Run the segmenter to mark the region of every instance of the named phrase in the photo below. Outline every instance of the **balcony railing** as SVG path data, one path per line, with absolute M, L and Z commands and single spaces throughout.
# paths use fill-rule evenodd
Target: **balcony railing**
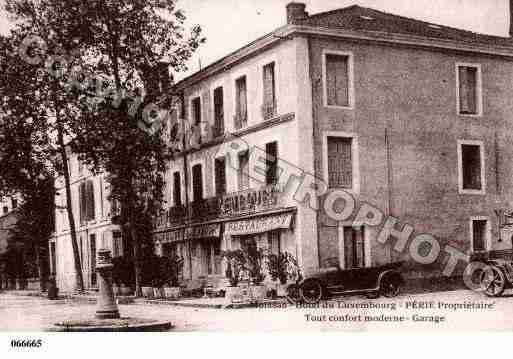
M 249 189 L 233 193 L 226 194 L 222 196 L 213 197 L 190 203 L 188 209 L 185 206 L 179 206 L 171 207 L 158 217 L 155 223 L 155 229 L 162 229 L 171 227 L 188 222 L 201 222 L 223 217 L 230 217 L 260 212 L 276 208 L 280 208 L 283 204 L 283 186 L 279 184 L 275 184 L 256 189 Z M 188 218 L 188 210 L 190 217 Z
M 265 120 L 271 119 L 277 115 L 277 107 L 275 102 L 270 102 L 272 103 L 265 103 L 261 106 L 261 110 L 264 121 Z

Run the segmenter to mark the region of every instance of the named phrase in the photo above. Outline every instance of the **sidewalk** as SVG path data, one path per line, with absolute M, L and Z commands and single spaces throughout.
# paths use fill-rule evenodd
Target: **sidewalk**
M 264 306 L 281 305 L 288 303 L 286 299 L 266 300 L 258 304 L 245 302 L 239 303 L 228 303 L 226 299 L 222 297 L 215 298 L 187 298 L 175 300 L 157 299 L 149 299 L 141 298 L 135 299 L 135 303 L 145 304 L 164 305 L 197 308 L 226 309 L 236 309 L 256 307 L 262 305 Z

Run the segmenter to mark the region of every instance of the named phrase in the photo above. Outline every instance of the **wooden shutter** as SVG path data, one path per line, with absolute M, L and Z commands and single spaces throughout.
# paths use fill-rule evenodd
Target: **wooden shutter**
M 219 87 L 214 90 L 214 118 L 215 136 L 221 136 L 224 132 L 224 107 L 223 88 Z
M 201 163 L 197 165 L 193 166 L 192 170 L 193 174 L 193 200 L 196 201 L 203 199 L 203 185 L 202 172 L 202 168 Z
M 84 222 L 87 218 L 87 212 L 85 188 L 85 182 L 81 182 L 79 186 L 79 195 L 80 215 L 80 223 L 84 223 Z
M 219 158 L 215 160 L 215 176 L 216 192 L 217 197 L 226 193 L 226 168 L 225 159 L 223 158 Z
M 462 153 L 462 162 L 463 184 L 463 189 L 480 190 L 482 189 L 481 176 L 481 153 L 479 145 L 462 145 L 461 151 Z
M 173 175 L 173 191 L 174 202 L 175 206 L 179 206 L 182 204 L 181 195 L 181 184 L 180 173 L 176 171 Z
M 239 154 L 239 167 L 238 171 L 239 183 L 239 190 L 244 190 L 249 188 L 249 178 L 248 174 L 249 158 L 249 152 L 247 151 L 242 152 L 244 153 Z
M 278 146 L 277 142 L 266 143 L 266 162 L 267 166 L 266 175 L 266 184 L 275 184 L 277 181 L 277 168 L 278 150 Z
M 87 214 L 86 219 L 89 220 L 94 220 L 95 218 L 95 212 L 94 191 L 94 186 L 93 182 L 89 180 L 90 181 L 86 181 L 86 212 Z
M 242 119 L 246 119 L 247 113 L 247 93 L 246 78 L 245 76 L 240 78 L 237 81 L 237 115 L 241 117 Z
M 467 67 L 467 87 L 468 85 L 467 97 L 468 109 L 470 113 L 475 114 L 477 113 L 477 69 L 473 67 Z
M 201 98 L 199 97 L 193 98 L 192 105 L 194 125 L 199 125 L 201 122 Z
M 327 104 L 331 106 L 349 106 L 349 78 L 348 67 L 349 59 L 347 56 L 333 55 L 326 55 L 326 76 L 327 98 Z
M 332 137 L 328 137 L 328 164 L 329 186 L 332 188 L 352 188 L 353 177 L 352 170 L 352 138 Z
M 266 106 L 274 107 L 275 103 L 275 64 L 274 62 L 264 66 L 263 71 L 263 93 L 264 97 L 263 102 Z

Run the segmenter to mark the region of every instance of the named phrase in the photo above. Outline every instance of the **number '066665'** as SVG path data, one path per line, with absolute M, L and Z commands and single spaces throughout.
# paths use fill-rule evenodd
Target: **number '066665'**
M 40 348 L 42 345 L 42 340 L 40 339 L 25 339 L 21 340 L 11 340 L 11 347 L 14 348 Z

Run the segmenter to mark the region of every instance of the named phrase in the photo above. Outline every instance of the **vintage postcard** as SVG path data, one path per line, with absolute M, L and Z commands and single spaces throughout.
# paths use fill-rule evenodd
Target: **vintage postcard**
M 0 3 L 0 330 L 8 335 L 11 350 L 42 347 L 41 336 L 13 335 L 18 332 L 236 332 L 513 331 L 513 117 L 513 0 L 416 1 L 388 0 L 263 0 L 90 0 L 5 0 Z

